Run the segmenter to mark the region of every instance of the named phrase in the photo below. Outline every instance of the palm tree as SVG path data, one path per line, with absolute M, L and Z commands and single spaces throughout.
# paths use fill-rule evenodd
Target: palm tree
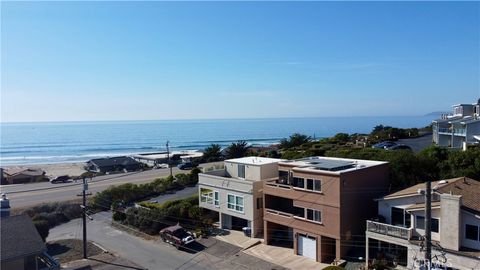
M 248 151 L 248 145 L 246 141 L 237 141 L 239 142 L 234 142 L 228 147 L 226 151 L 226 155 L 228 159 L 237 158 L 243 157 L 247 155 Z
M 205 148 L 204 151 L 203 159 L 207 162 L 212 162 L 221 160 L 221 146 L 218 144 L 211 144 L 211 145 Z

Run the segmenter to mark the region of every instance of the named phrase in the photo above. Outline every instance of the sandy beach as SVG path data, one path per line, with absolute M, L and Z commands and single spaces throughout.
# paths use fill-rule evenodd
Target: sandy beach
M 4 168 L 16 168 L 20 169 L 27 168 L 39 168 L 45 171 L 48 177 L 54 177 L 62 175 L 77 176 L 81 175 L 83 173 L 87 171 L 84 169 L 85 163 L 81 162 L 79 163 L 65 163 L 43 164 L 21 165 L 4 166 Z

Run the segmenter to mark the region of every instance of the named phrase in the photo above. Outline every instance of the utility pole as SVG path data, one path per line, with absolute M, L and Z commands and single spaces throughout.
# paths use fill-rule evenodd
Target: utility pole
M 87 215 L 86 210 L 87 212 L 86 199 L 86 190 L 88 190 L 88 185 L 84 176 L 83 178 L 83 192 L 82 190 L 83 204 L 82 206 L 83 210 L 83 216 L 82 214 L 83 222 L 83 258 L 86 259 L 87 259 L 87 236 L 86 221 Z
M 427 269 L 430 270 L 431 268 L 431 253 L 432 249 L 431 236 L 431 221 L 432 223 L 431 214 L 431 195 L 432 191 L 431 186 L 431 182 L 430 180 L 426 182 L 425 199 L 425 240 L 426 244 L 425 259 Z
M 173 177 L 171 164 L 170 163 L 170 155 L 169 146 L 169 142 L 168 140 L 166 144 L 167 152 L 167 161 L 170 172 L 170 176 L 171 178 Z

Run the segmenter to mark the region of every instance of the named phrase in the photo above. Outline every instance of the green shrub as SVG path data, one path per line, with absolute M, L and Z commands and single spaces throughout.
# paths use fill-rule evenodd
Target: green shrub
M 112 216 L 112 219 L 115 221 L 123 222 L 126 218 L 126 214 L 122 212 L 116 211 L 115 211 Z
M 42 239 L 45 242 L 49 234 L 49 230 L 50 226 L 49 227 L 48 221 L 44 220 L 34 220 L 33 223 Z

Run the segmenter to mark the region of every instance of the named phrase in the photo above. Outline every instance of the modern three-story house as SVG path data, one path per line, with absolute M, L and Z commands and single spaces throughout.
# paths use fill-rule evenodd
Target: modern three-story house
M 355 255 L 355 247 L 361 247 L 358 243 L 364 242 L 365 232 L 365 221 L 372 215 L 376 214 L 376 204 L 372 199 L 384 196 L 387 191 L 389 166 L 387 162 L 321 157 L 311 157 L 309 158 L 278 162 L 278 178 L 263 182 L 264 208 L 264 244 L 283 246 L 293 249 L 294 254 L 310 258 L 320 263 L 329 263 Z M 357 248 L 356 254 L 363 254 L 363 248 Z
M 478 143 L 480 140 L 480 98 L 476 104 L 459 104 L 453 106 L 453 113 L 448 115 L 444 115 L 439 119 L 432 121 L 433 138 L 433 142 L 438 145 L 453 148 L 462 148 L 469 144 Z
M 199 173 L 199 206 L 217 212 L 218 212 L 220 227 L 226 229 L 242 230 L 244 228 L 250 228 L 252 237 L 261 237 L 263 230 L 263 202 L 262 185 L 263 181 L 277 176 L 279 159 L 259 157 L 243 157 L 245 158 L 232 159 L 224 161 L 224 167 Z
M 480 269 L 480 182 L 465 177 L 432 182 L 432 211 L 431 232 L 433 245 L 432 254 L 432 263 L 453 269 L 469 270 L 474 269 Z M 421 191 L 425 189 L 425 184 L 419 184 L 388 195 L 378 200 L 378 218 L 367 221 L 366 242 L 366 261 L 368 262 L 374 259 L 384 259 L 405 267 L 409 269 L 419 269 L 423 263 L 425 247 L 424 237 L 425 231 L 425 198 Z

